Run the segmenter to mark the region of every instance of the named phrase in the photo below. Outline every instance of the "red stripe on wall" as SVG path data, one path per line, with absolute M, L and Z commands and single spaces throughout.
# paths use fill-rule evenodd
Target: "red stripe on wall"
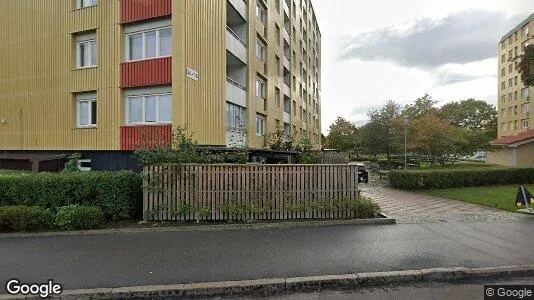
M 134 22 L 148 19 L 170 15 L 172 14 L 172 0 L 121 0 L 121 23 L 127 23 Z
M 160 58 L 140 61 L 121 63 L 121 88 L 127 88 L 145 86 L 171 84 L 172 82 L 172 64 L 171 57 L 164 58 Z
M 133 126 L 125 126 L 121 127 L 121 150 L 149 149 L 154 148 L 169 148 L 172 144 L 172 125 L 168 124 L 164 125 L 155 125 Z

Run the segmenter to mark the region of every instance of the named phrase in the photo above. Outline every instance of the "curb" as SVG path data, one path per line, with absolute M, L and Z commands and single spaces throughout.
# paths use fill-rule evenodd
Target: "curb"
M 391 225 L 396 224 L 396 219 L 380 214 L 382 218 L 364 219 L 330 220 L 312 220 L 294 221 L 272 222 L 260 222 L 239 224 L 205 225 L 185 225 L 178 227 L 163 227 L 141 228 L 127 228 L 109 229 L 78 231 L 50 232 L 30 233 L 6 233 L 0 234 L 0 238 L 37 237 L 67 236 L 84 235 L 122 234 L 148 233 L 151 232 L 183 232 L 206 231 L 239 230 L 249 230 L 268 229 L 287 228 L 310 227 L 345 225 Z
M 69 290 L 58 296 L 57 299 L 106 299 L 129 298 L 178 297 L 201 297 L 239 295 L 255 295 L 260 294 L 267 295 L 297 292 L 316 291 L 322 289 L 352 289 L 389 284 L 397 284 L 417 282 L 444 281 L 472 278 L 497 278 L 505 276 L 534 276 L 534 265 L 525 265 L 523 266 L 513 266 L 470 268 L 463 267 L 447 268 L 436 268 L 416 270 L 393 271 L 305 277 L 263 279 L 183 284 L 92 289 Z M 37 297 L 0 295 L 0 299 L 40 299 Z

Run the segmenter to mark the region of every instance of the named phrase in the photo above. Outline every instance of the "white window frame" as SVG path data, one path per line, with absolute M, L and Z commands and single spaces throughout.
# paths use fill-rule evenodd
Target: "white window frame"
M 96 110 L 98 110 L 98 106 L 97 97 L 96 93 L 88 93 L 86 94 L 81 94 L 76 96 L 76 124 L 77 128 L 92 128 L 97 127 L 98 122 L 96 119 L 94 125 L 92 122 L 93 118 L 93 114 L 95 114 L 98 119 L 98 112 L 93 112 L 92 108 L 92 104 L 96 102 Z M 85 103 L 89 103 L 88 116 L 89 124 L 81 124 L 81 105 Z
M 265 136 L 265 120 L 266 122 L 265 116 L 264 116 L 257 114 L 256 117 L 256 136 L 262 137 Z
M 98 5 L 98 0 L 76 0 L 76 9 L 81 9 L 96 6 Z
M 163 26 L 165 27 L 160 27 L 142 30 L 132 32 L 128 32 L 125 36 L 126 36 L 125 47 L 125 61 L 130 62 L 146 60 L 161 58 L 170 57 L 172 56 L 172 26 Z M 134 35 L 139 35 L 137 34 L 141 34 L 142 38 L 142 57 L 139 59 L 131 59 L 130 42 L 130 37 Z M 171 29 L 171 54 L 167 55 L 161 55 L 160 32 L 167 29 Z M 146 37 L 147 33 L 151 33 L 152 32 L 156 32 L 156 56 L 152 57 L 147 57 L 146 50 Z
M 264 24 L 265 24 L 266 18 L 266 8 L 259 2 L 261 1 L 256 1 L 256 16 L 259 21 Z
M 80 171 L 86 172 L 91 171 L 91 167 L 82 167 L 82 163 L 87 163 L 91 164 L 91 159 L 79 159 L 77 162 L 77 169 Z
M 526 119 L 522 121 L 522 128 L 524 129 L 528 129 L 530 125 L 529 122 L 529 121 L 530 120 Z
M 153 125 L 160 124 L 172 124 L 172 113 L 170 121 L 160 121 L 160 96 L 171 96 L 171 110 L 172 108 L 172 93 L 156 93 L 152 94 L 132 95 L 126 96 L 126 125 L 145 125 L 149 124 Z M 142 107 L 142 111 L 143 121 L 139 122 L 130 122 L 130 101 L 134 98 L 142 98 L 143 100 Z M 156 122 L 146 122 L 146 99 L 149 97 L 156 97 Z
M 266 81 L 263 79 L 259 77 L 257 77 L 256 82 L 256 96 L 259 98 L 266 99 Z
M 257 37 L 256 44 L 256 56 L 260 61 L 265 62 L 266 50 L 266 45 L 258 38 Z
M 96 38 L 92 38 L 88 39 L 82 40 L 76 42 L 76 65 L 78 69 L 92 68 L 97 67 L 98 57 L 98 44 Z M 89 56 L 90 63 L 87 65 L 83 65 L 84 61 L 82 62 L 81 52 L 81 48 L 85 46 L 86 51 L 88 58 Z M 92 44 L 94 43 L 96 50 L 96 55 L 95 60 L 97 61 L 93 61 L 93 49 Z
M 226 130 L 230 132 L 244 133 L 246 129 L 247 125 L 247 121 L 246 108 L 236 104 L 230 102 L 226 102 Z

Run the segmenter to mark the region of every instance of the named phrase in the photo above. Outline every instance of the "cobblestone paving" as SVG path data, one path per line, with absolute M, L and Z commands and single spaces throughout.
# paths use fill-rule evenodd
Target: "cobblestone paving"
M 388 216 L 396 219 L 398 223 L 454 222 L 462 222 L 487 221 L 509 219 L 532 218 L 532 216 L 516 213 L 509 212 L 493 208 L 455 200 L 393 189 L 372 182 L 368 184 L 360 184 L 362 195 L 370 197 L 379 203 L 383 213 Z

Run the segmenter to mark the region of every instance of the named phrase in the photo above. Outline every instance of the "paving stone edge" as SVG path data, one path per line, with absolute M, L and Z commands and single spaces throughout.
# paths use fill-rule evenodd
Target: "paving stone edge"
M 446 281 L 473 278 L 494 278 L 513 277 L 534 276 L 534 265 L 524 265 L 522 266 L 506 266 L 473 268 L 461 267 L 379 272 L 370 272 L 350 274 L 303 277 L 259 279 L 251 280 L 214 282 L 167 285 L 139 286 L 115 288 L 69 290 L 55 298 L 64 300 L 79 299 L 115 299 L 138 298 L 149 298 L 170 296 L 185 297 L 200 297 L 238 295 L 265 295 L 298 292 L 315 291 L 325 289 L 351 289 L 388 284 L 400 284 L 417 282 Z M 0 295 L 0 299 L 41 299 L 38 297 Z

